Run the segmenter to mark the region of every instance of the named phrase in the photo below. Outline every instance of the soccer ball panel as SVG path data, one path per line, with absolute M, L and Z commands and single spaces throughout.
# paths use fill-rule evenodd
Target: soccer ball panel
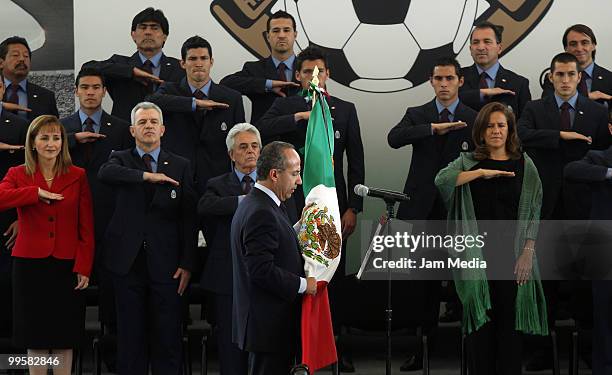
M 422 49 L 429 49 L 441 46 L 453 41 L 459 27 L 466 0 L 412 0 L 405 21 L 406 25 Z
M 306 31 L 306 36 L 311 42 L 331 48 L 341 49 L 351 35 L 359 25 L 360 22 L 356 14 L 351 0 L 308 0 L 306 1 L 299 1 L 295 3 L 297 7 L 296 21 L 300 23 Z M 292 1 L 287 1 L 287 4 L 292 3 Z
M 468 40 L 470 35 L 475 18 L 478 11 L 478 0 L 467 0 L 465 5 L 465 9 L 460 23 L 458 31 L 453 43 L 453 49 L 456 54 L 460 51 Z
M 369 0 L 353 0 L 352 3 L 356 13 L 361 23 L 384 25 L 398 24 L 403 22 L 410 6 L 411 1 L 389 1 L 381 2 Z
M 377 25 L 361 24 L 349 40 L 344 48 L 346 57 L 356 74 L 362 78 L 384 79 L 399 78 L 404 76 L 417 58 L 419 47 L 403 24 L 389 25 Z

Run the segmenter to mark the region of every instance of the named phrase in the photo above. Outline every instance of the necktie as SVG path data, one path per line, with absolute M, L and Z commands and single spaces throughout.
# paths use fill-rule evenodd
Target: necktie
M 143 64 L 143 65 L 142 69 L 147 72 L 151 74 L 153 74 L 153 64 L 150 60 L 146 60 Z
M 561 105 L 560 110 L 560 118 L 561 116 L 560 130 L 564 131 L 568 131 L 571 129 L 571 125 L 570 110 L 571 106 L 569 103 L 565 102 Z
M 283 81 L 287 81 L 286 73 L 287 67 L 285 64 L 281 62 L 278 66 L 277 68 L 278 76 L 279 80 Z
M 480 75 L 479 86 L 480 89 L 485 89 L 489 88 L 487 80 L 488 76 L 488 74 L 487 73 L 483 71 Z
M 588 88 L 586 80 L 590 77 L 586 71 L 582 71 L 581 75 L 581 79 L 578 85 L 578 92 L 582 95 L 588 97 L 589 91 L 588 93 Z
M 146 167 L 148 172 L 153 172 L 152 168 L 152 164 L 153 158 L 150 154 L 144 154 L 142 157 L 142 159 Z
M 249 175 L 245 175 L 242 180 L 241 184 L 242 190 L 245 195 L 249 193 L 250 192 L 252 188 L 252 184 L 253 180 Z
M 93 126 L 94 125 L 94 121 L 89 117 L 87 117 L 87 118 L 84 122 L 84 131 L 89 132 L 95 132 L 95 130 Z
M 12 83 L 9 88 L 10 88 L 8 97 L 7 98 L 7 102 L 17 104 L 18 106 L 19 102 L 19 99 L 18 94 L 19 86 L 18 84 L 14 84 Z M 17 111 L 13 111 L 11 112 L 16 114 L 19 112 Z
M 439 121 L 442 123 L 446 122 L 450 122 L 450 117 L 449 119 L 450 113 L 450 111 L 446 108 L 444 108 L 439 114 Z
M 200 90 L 198 89 L 193 92 L 193 96 L 197 99 L 205 99 L 206 97 L 206 95 Z

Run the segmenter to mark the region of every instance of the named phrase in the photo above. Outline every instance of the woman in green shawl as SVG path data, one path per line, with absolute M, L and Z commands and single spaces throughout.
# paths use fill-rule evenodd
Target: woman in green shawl
M 487 233 L 482 248 L 479 242 L 461 252 L 450 249 L 452 255 L 468 261 L 476 258 L 501 267 L 483 269 L 479 268 L 462 268 L 454 271 L 456 289 L 463 306 L 463 330 L 467 334 L 466 341 L 470 374 L 521 374 L 521 333 L 547 335 L 547 330 L 545 301 L 539 276 L 534 246 L 538 228 L 542 194 L 542 188 L 536 167 L 527 154 L 521 153 L 514 115 L 504 104 L 493 102 L 484 106 L 478 114 L 473 128 L 474 152 L 464 153 L 437 174 L 435 181 L 448 209 L 449 228 L 459 235 L 480 235 Z M 494 221 L 505 220 L 502 225 Z

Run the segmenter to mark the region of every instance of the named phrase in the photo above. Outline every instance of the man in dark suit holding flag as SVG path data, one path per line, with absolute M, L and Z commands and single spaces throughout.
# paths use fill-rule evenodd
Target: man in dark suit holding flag
M 304 265 L 293 225 L 289 220 L 283 204 L 301 183 L 299 156 L 290 144 L 283 142 L 274 142 L 264 147 L 257 163 L 257 182 L 238 207 L 231 224 L 231 240 L 233 275 L 233 340 L 239 348 L 249 352 L 249 375 L 287 375 L 293 365 L 299 344 L 301 293 L 316 294 L 316 279 L 304 277 Z

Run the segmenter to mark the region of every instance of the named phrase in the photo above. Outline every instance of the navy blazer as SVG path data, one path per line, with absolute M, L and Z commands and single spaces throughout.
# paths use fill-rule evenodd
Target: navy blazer
M 101 116 L 100 133 L 106 136 L 92 143 L 82 144 L 77 142 L 73 134 L 83 131 L 80 117 L 78 111 L 73 114 L 60 120 L 66 130 L 71 157 L 74 164 L 85 169 L 92 193 L 94 210 L 96 242 L 102 241 L 108 223 L 114 210 L 114 198 L 112 190 L 109 185 L 100 182 L 97 176 L 100 168 L 108 159 L 112 151 L 126 149 L 134 146 L 134 141 L 129 130 L 129 123 L 118 118 L 110 115 L 103 111 Z M 90 152 L 89 158 L 85 155 Z M 91 151 L 86 148 L 91 147 Z
M 612 72 L 594 63 L 591 91 L 600 91 L 605 93 L 612 96 Z M 544 77 L 543 86 L 542 98 L 550 96 L 554 96 L 554 88 L 552 84 L 547 77 Z M 599 104 L 603 104 L 607 101 L 602 100 L 598 100 Z M 612 101 L 608 101 L 608 107 L 612 106 Z
M 480 77 L 476 65 L 473 65 L 462 69 L 464 77 L 464 84 L 459 90 L 459 97 L 462 102 L 476 111 L 478 111 L 486 104 L 493 101 L 500 102 L 512 108 L 517 119 L 521 116 L 527 102 L 532 99 L 529 87 L 529 83 L 528 79 L 509 70 L 500 65 L 495 79 L 495 83 L 494 87 L 515 91 L 515 95 L 507 94 L 498 95 L 491 97 L 486 97 L 487 101 L 483 103 L 480 98 L 480 87 L 479 89 Z
M 6 110 L 2 109 L 0 116 L 0 142 L 12 145 L 25 145 L 26 135 L 29 124 L 25 119 Z M 0 151 L 0 179 L 4 177 L 9 168 L 23 164 L 25 155 L 24 150 L 19 150 L 15 151 Z M 11 223 L 18 219 L 16 210 L 12 209 L 0 213 L 0 232 L 3 234 Z M 0 241 L 0 266 L 9 263 L 10 253 L 5 246 L 5 241 Z
M 299 337 L 301 298 L 299 294 L 300 278 L 304 276 L 303 263 L 296 234 L 286 215 L 267 194 L 254 187 L 238 206 L 231 225 L 231 242 L 233 273 L 233 341 L 243 350 L 251 352 L 286 352 Z
M 83 67 L 92 67 L 101 71 L 104 75 L 107 89 L 113 101 L 112 115 L 120 118 L 131 123 L 130 115 L 133 108 L 138 103 L 143 101 L 150 92 L 148 87 L 133 78 L 133 67 L 143 69 L 143 64 L 137 51 L 131 56 L 126 56 L 115 54 L 108 59 L 103 61 L 90 61 L 84 64 Z M 179 60 L 162 54 L 160 61 L 160 71 L 159 78 L 167 82 L 178 82 L 185 76 L 185 72 L 180 66 Z
M 363 184 L 365 179 L 364 153 L 360 130 L 359 122 L 354 104 L 332 96 L 328 99 L 334 132 L 334 175 L 340 212 L 342 215 L 349 207 L 361 211 L 363 207 L 363 198 L 358 196 L 354 192 L 354 185 Z M 305 146 L 307 125 L 309 121 L 294 122 L 294 114 L 303 111 L 310 111 L 311 107 L 302 96 L 296 95 L 285 98 L 278 98 L 270 108 L 256 124 L 261 133 L 264 144 L 278 139 L 292 144 L 300 154 L 303 162 L 304 156 L 300 150 Z M 344 160 L 345 152 L 347 159 L 347 180 L 344 176 Z M 299 196 L 303 201 L 303 193 L 300 185 L 297 191 L 296 200 Z M 300 216 L 303 203 L 296 202 Z
M 460 152 L 473 150 L 472 127 L 477 115 L 475 111 L 460 102 L 455 110 L 454 121 L 464 121 L 469 125 L 465 128 L 453 131 L 441 136 L 432 134 L 431 123 L 439 123 L 439 114 L 434 100 L 422 106 L 408 108 L 402 120 L 389 131 L 387 139 L 390 146 L 396 149 L 408 145 L 412 145 L 412 157 L 405 185 L 404 192 L 411 198 L 407 201 L 401 202 L 398 211 L 398 218 L 424 220 L 428 218 L 432 210 L 436 198 L 441 199 L 434 183 L 435 177 L 439 171 L 459 156 Z
M 165 133 L 162 139 L 162 144 L 164 148 L 189 159 L 194 169 L 195 179 L 197 183 L 196 189 L 200 195 L 204 193 L 207 180 L 212 177 L 231 171 L 232 167 L 225 142 L 228 132 L 235 124 L 244 122 L 244 109 L 241 95 L 232 89 L 213 83 L 210 88 L 208 99 L 229 104 L 229 109 L 220 109 L 192 111 L 192 105 L 193 95 L 185 77 L 178 83 L 163 83 L 155 94 L 151 95 L 148 99 L 159 106 L 164 112 Z
M 219 83 L 235 90 L 248 97 L 252 103 L 251 123 L 253 124 L 257 122 L 272 105 L 279 96 L 273 92 L 267 92 L 265 88 L 265 83 L 267 79 L 274 80 L 279 80 L 278 72 L 271 57 L 255 61 L 246 62 L 241 71 L 229 75 L 223 78 Z M 288 96 L 294 95 L 300 91 L 300 87 L 293 87 L 288 90 Z M 299 84 L 294 74 L 293 81 Z M 294 73 L 296 68 L 296 59 L 293 68 Z
M 208 257 L 201 278 L 201 284 L 203 288 L 218 294 L 232 295 L 232 261 L 230 245 L 230 236 L 231 222 L 238 206 L 239 196 L 243 194 L 241 185 L 235 172 L 233 171 L 212 178 L 208 181 L 206 191 L 199 201 L 198 206 L 198 215 L 203 218 L 204 234 L 207 245 Z
M 106 231 L 104 263 L 109 270 L 120 275 L 127 275 L 141 248 L 146 252 L 149 275 L 156 282 L 173 282 L 172 277 L 179 266 L 193 272 L 195 262 L 194 258 L 197 244 L 196 217 L 196 198 L 190 173 L 189 161 L 162 149 L 159 155 L 157 173 L 163 173 L 179 182 L 179 186 L 167 184 L 153 184 L 143 181 L 143 173 L 146 169 L 144 163 L 134 148 L 111 153 L 109 160 L 99 170 L 98 179 L 113 186 L 116 203 L 116 208 Z M 152 189 L 152 198 L 149 202 L 147 189 Z
M 524 148 L 533 160 L 539 172 L 544 192 L 542 210 L 542 218 L 550 219 L 561 193 L 567 214 L 566 219 L 585 219 L 589 217 L 590 197 L 590 192 L 587 185 L 581 184 L 573 184 L 563 180 L 563 168 L 569 162 L 581 159 L 589 149 L 606 149 L 612 142 L 612 137 L 608 130 L 608 114 L 605 107 L 580 95 L 576 103 L 576 112 L 572 130 L 587 136 L 591 136 L 593 141 L 591 145 L 583 141 L 565 141 L 560 138 L 560 112 L 554 96 L 528 102 L 522 117 L 518 122 L 518 134 Z
M 598 220 L 612 220 L 612 180 L 606 179 L 608 169 L 612 167 L 612 147 L 605 150 L 589 150 L 583 159 L 571 162 L 566 165 L 564 171 L 565 178 L 584 182 L 590 184 L 592 192 L 592 199 L 591 218 Z
M 40 115 L 52 115 L 59 117 L 55 96 L 53 92 L 43 87 L 33 83 L 28 80 L 27 79 L 26 84 L 28 107 L 31 111 L 27 113 L 27 119 L 29 123 Z M 7 89 L 4 94 L 3 101 L 7 101 L 9 93 Z M 6 111 L 4 108 L 2 112 Z

